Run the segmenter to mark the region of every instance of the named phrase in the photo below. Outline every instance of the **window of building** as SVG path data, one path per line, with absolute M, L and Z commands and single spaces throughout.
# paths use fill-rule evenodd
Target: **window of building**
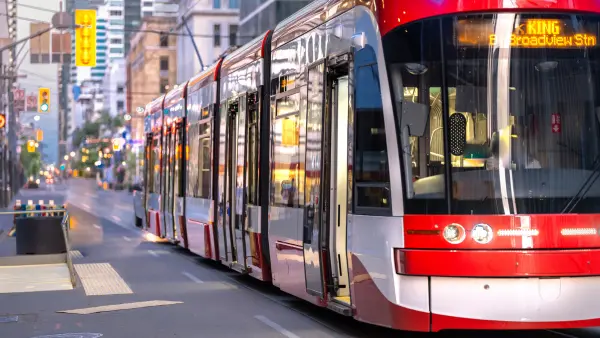
M 119 111 L 123 111 L 124 109 L 124 102 L 122 101 L 117 101 L 117 110 Z
M 150 1 L 144 1 L 142 4 L 143 7 L 152 7 L 153 5 L 154 4 Z
M 221 8 L 221 0 L 213 0 L 213 8 L 217 9 Z
M 229 36 L 230 46 L 236 46 L 237 44 L 237 37 L 239 28 L 238 25 L 230 25 L 229 28 Z
M 109 52 L 113 54 L 123 54 L 124 52 L 123 48 L 110 48 Z
M 111 40 L 110 38 L 110 43 L 113 44 L 122 44 L 122 39 L 116 38 L 112 38 Z
M 229 8 L 232 9 L 239 9 L 240 7 L 239 0 L 229 0 Z
M 109 15 L 112 16 L 121 16 L 123 15 L 122 11 L 118 10 L 111 10 L 110 12 L 109 10 Z
M 221 28 L 220 24 L 215 24 L 213 28 L 213 32 L 214 38 L 213 36 L 214 42 L 214 46 L 217 47 L 221 46 Z
M 169 88 L 169 80 L 166 78 L 161 78 L 160 80 L 159 87 L 160 85 L 159 92 L 162 94 L 168 93 L 167 92 Z
M 168 71 L 169 69 L 169 60 L 168 56 L 161 56 L 160 59 L 160 71 Z
M 124 86 L 122 85 L 118 85 L 117 88 L 117 93 L 119 94 L 124 93 Z
M 145 17 L 152 16 L 153 13 L 150 11 L 145 11 L 143 12 L 142 13 L 142 17 Z
M 160 38 L 160 47 L 168 47 L 169 45 L 169 36 L 166 34 L 161 33 Z

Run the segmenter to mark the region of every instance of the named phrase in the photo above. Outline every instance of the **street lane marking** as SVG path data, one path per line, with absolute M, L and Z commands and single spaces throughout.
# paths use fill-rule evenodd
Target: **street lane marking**
M 287 330 L 278 324 L 261 315 L 256 315 L 258 316 L 254 316 L 254 318 L 262 322 L 268 326 L 274 329 L 283 335 L 289 338 L 299 338 L 299 336 L 295 335 L 295 334 Z
M 97 224 L 93 224 L 94 227 L 98 229 L 102 229 L 102 227 L 101 226 Z
M 114 311 L 135 309 L 149 307 L 163 306 L 170 305 L 181 304 L 184 302 L 178 301 L 171 301 L 156 300 L 152 301 L 148 301 L 138 302 L 126 303 L 111 305 L 93 307 L 70 310 L 57 311 L 58 313 L 81 314 L 91 314 L 103 312 L 107 312 Z
M 95 195 L 88 192 L 87 192 L 83 195 L 90 197 L 95 197 Z
M 134 293 L 131 289 L 112 266 L 110 263 L 93 263 L 91 264 L 75 264 L 74 267 L 82 282 L 86 295 L 90 296 L 97 295 L 106 295 L 129 294 Z
M 123 239 L 128 242 L 130 242 L 132 239 L 126 236 L 123 236 Z
M 182 274 L 194 282 L 199 284 L 202 283 L 204 282 L 193 275 L 185 271 L 183 271 Z
M 86 209 L 90 209 L 90 206 L 84 203 L 80 204 Z
M 117 216 L 113 215 L 112 217 L 114 221 L 115 219 L 116 222 L 120 222 L 121 220 L 122 219 Z
M 159 257 L 157 256 L 161 255 L 169 254 L 169 251 L 161 250 L 147 250 L 147 252 L 151 255 L 155 257 Z
M 82 253 L 78 250 L 71 250 L 70 253 L 71 258 L 74 259 L 79 258 L 83 258 L 83 257 Z

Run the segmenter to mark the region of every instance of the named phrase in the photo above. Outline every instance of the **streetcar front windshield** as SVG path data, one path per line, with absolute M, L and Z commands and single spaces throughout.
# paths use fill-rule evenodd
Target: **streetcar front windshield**
M 600 21 L 598 16 L 556 14 L 503 13 L 453 16 L 426 20 L 401 26 L 384 37 L 384 49 L 398 120 L 404 177 L 405 209 L 407 213 L 505 214 L 561 213 L 600 213 L 600 109 L 600 56 L 598 48 Z

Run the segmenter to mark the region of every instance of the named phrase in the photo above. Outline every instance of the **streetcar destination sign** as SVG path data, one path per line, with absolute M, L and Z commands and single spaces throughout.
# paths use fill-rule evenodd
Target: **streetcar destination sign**
M 490 20 L 459 20 L 457 27 L 457 39 L 459 45 L 468 46 L 485 45 L 500 47 L 527 48 L 574 48 L 595 47 L 597 44 L 597 36 L 582 32 L 570 32 L 570 24 L 562 20 L 554 19 L 528 19 L 520 21 L 512 31 L 510 35 L 510 42 L 505 40 L 509 37 L 502 33 L 502 25 L 500 20 L 495 23 Z

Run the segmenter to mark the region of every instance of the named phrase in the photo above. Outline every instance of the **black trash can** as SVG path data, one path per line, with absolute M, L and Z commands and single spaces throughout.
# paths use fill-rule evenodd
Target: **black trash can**
M 16 218 L 16 247 L 17 255 L 26 255 L 59 254 L 67 252 L 65 240 L 62 230 L 62 217 L 38 217 Z

